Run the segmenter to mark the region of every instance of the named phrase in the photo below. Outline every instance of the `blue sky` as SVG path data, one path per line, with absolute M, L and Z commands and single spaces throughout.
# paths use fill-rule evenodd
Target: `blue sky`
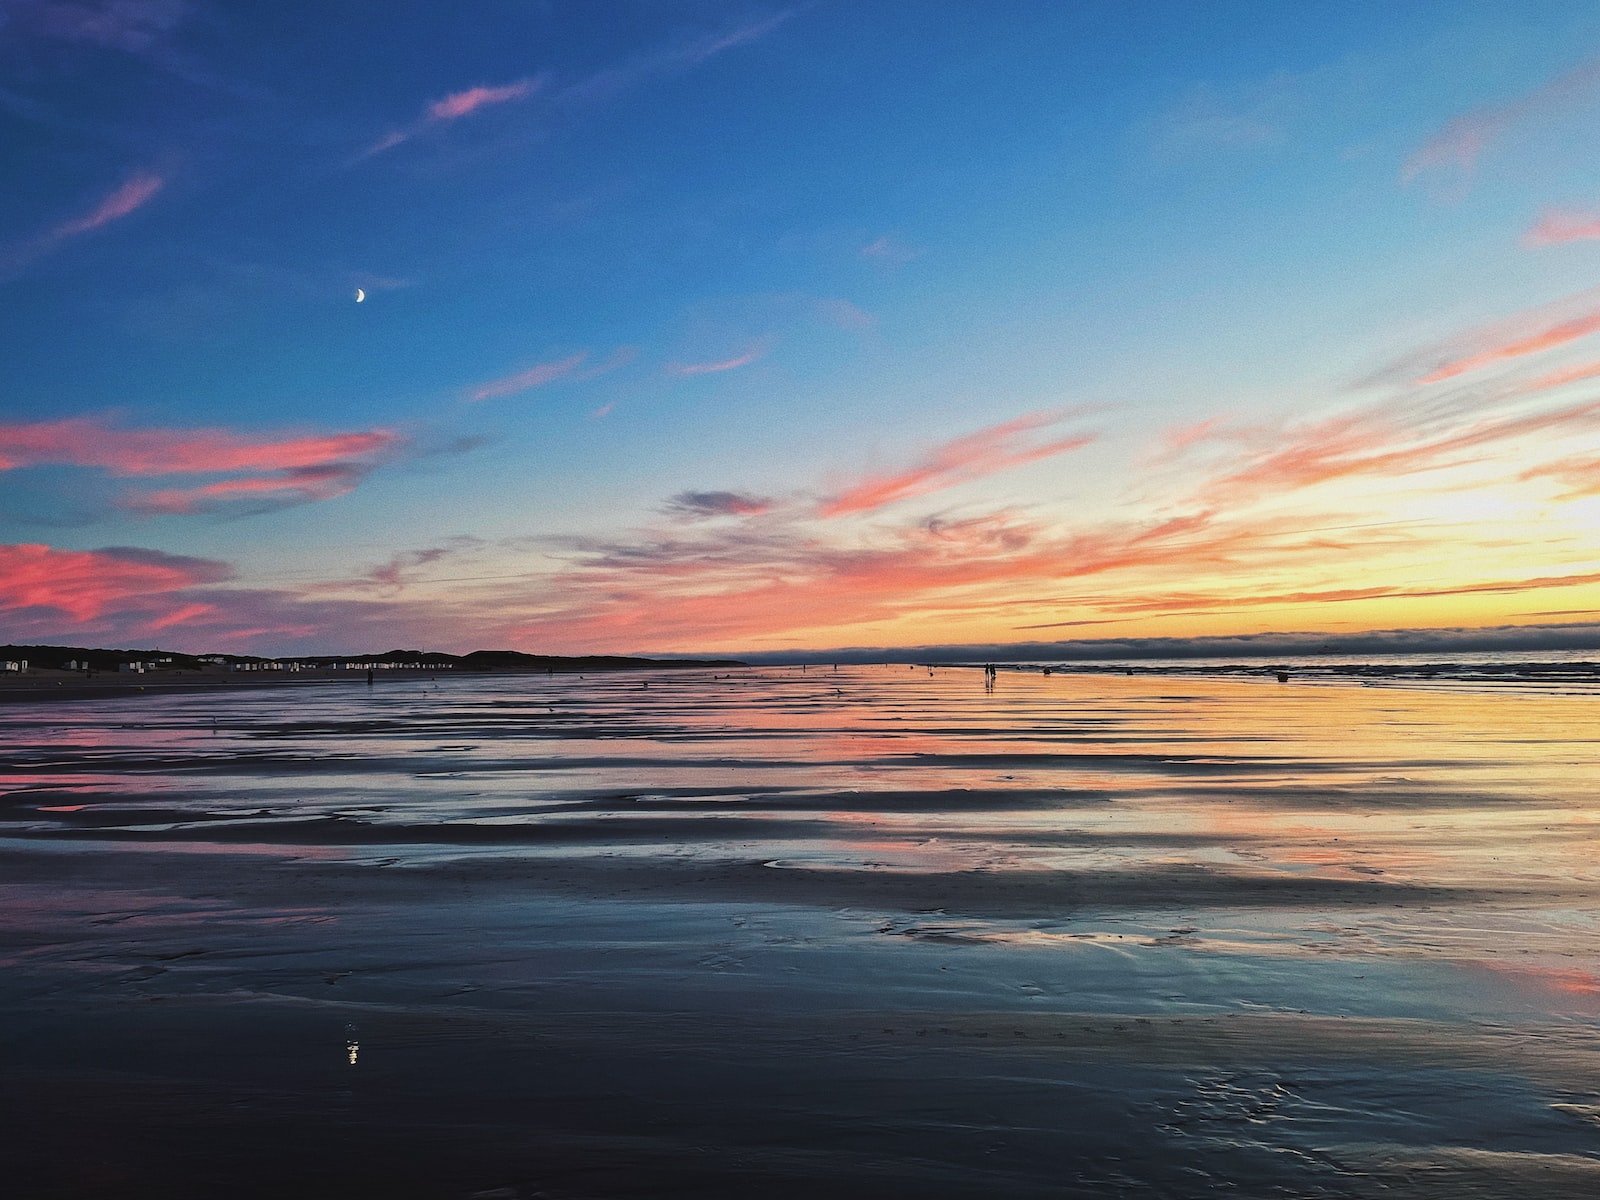
M 1600 13 L 1591 5 L 1009 3 L 251 5 L 148 0 L 0 0 L 0 166 L 17 185 L 0 192 L 0 626 L 14 639 L 288 652 L 407 646 L 633 652 L 1028 641 L 1042 636 L 1182 636 L 1586 621 L 1600 614 L 1598 427 L 1585 392 L 1600 237 Z

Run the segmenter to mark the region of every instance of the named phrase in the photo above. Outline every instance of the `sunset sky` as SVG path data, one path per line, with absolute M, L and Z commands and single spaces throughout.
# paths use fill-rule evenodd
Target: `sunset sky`
M 826 0 L 789 6 L 722 2 L 208 3 L 204 0 L 0 1 L 0 641 L 274 653 L 498 647 L 553 653 L 718 652 L 1593 623 L 1600 620 L 1600 5 L 1582 3 L 1187 3 Z

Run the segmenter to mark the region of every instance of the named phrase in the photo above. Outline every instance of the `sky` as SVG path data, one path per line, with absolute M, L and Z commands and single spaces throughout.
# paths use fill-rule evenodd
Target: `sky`
M 1416 630 L 1600 631 L 1600 9 L 1591 3 L 1270 3 L 611 0 L 257 4 L 175 0 L 0 0 L 0 365 L 0 641 L 273 654 L 510 648 L 545 654 L 795 653 L 839 647 L 983 646 Z

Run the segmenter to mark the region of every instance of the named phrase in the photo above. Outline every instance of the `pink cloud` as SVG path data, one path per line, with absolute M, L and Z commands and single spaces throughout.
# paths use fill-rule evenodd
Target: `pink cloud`
M 0 254 L 0 277 L 12 276 L 53 252 L 66 242 L 96 231 L 130 215 L 151 201 L 164 187 L 163 177 L 150 172 L 140 172 L 104 198 L 90 210 L 82 215 L 59 223 L 43 233 Z
M 296 591 L 237 587 L 234 570 L 224 563 L 126 546 L 77 551 L 36 544 L 0 545 L 0 622 L 16 640 L 48 642 L 93 639 L 89 644 L 126 645 L 160 641 L 171 648 L 195 651 L 224 648 L 279 654 L 289 652 L 294 642 L 315 653 L 421 643 L 440 637 L 440 629 L 483 645 L 501 641 L 500 614 L 459 608 L 444 600 L 410 607 L 385 600 L 317 597 L 313 587 Z
M 587 352 L 579 352 L 564 359 L 539 364 L 512 375 L 480 385 L 470 395 L 471 400 L 477 402 L 512 395 L 545 385 L 573 374 L 587 358 Z
M 131 511 L 167 515 L 181 515 L 213 510 L 229 502 L 252 499 L 273 508 L 334 498 L 352 491 L 371 469 L 371 464 L 336 462 L 293 468 L 276 475 L 230 479 L 192 487 L 129 492 L 121 499 L 121 506 Z
M 102 415 L 43 422 L 0 424 L 0 471 L 40 466 L 66 466 L 104 470 L 114 476 L 231 475 L 235 477 L 187 486 L 127 492 L 118 502 L 125 510 L 150 514 L 182 514 L 204 511 L 234 502 L 253 501 L 257 506 L 278 507 L 343 495 L 404 443 L 398 434 L 385 430 L 278 437 L 249 437 L 225 429 L 125 429 L 112 426 Z
M 219 609 L 213 604 L 197 602 L 183 605 L 163 615 L 149 620 L 147 626 L 152 633 L 191 623 L 201 618 L 217 615 Z
M 1452 170 L 1464 177 L 1470 176 L 1480 157 L 1490 145 L 1520 126 L 1546 118 L 1587 97 L 1600 85 L 1600 61 L 1589 61 L 1557 77 L 1537 89 L 1505 104 L 1480 108 L 1454 118 L 1407 159 L 1402 169 L 1402 180 L 1408 183 L 1427 173 L 1440 170 Z
M 1062 422 L 1069 414 L 1058 412 L 1034 413 L 957 438 L 934 450 L 910 468 L 888 474 L 869 477 L 826 500 L 819 513 L 828 518 L 867 511 L 1083 447 L 1096 440 L 1094 435 L 1076 434 L 1035 444 L 1025 441 L 1027 435 Z
M 92 210 L 83 216 L 63 223 L 55 228 L 49 236 L 55 240 L 70 238 L 94 231 L 131 214 L 153 199 L 163 189 L 164 181 L 160 176 L 147 172 L 137 174 L 105 198 Z
M 502 86 L 475 86 L 428 103 L 420 120 L 407 128 L 390 131 L 360 153 L 358 159 L 370 158 L 409 140 L 427 127 L 457 121 L 483 109 L 527 98 L 535 93 L 542 84 L 537 79 L 525 78 Z
M 400 436 L 388 430 L 278 437 L 250 437 L 220 428 L 164 428 L 128 429 L 113 427 L 102 415 L 45 422 L 0 423 L 0 471 L 47 464 L 102 468 L 116 475 L 131 476 L 314 468 L 342 460 L 367 459 L 400 446 Z
M 0 545 L 0 611 L 15 614 L 25 610 L 50 609 L 79 624 L 140 601 L 204 583 L 215 583 L 229 578 L 233 572 L 223 564 L 151 551 L 116 547 L 97 550 L 64 550 L 38 544 Z
M 453 121 L 469 115 L 482 107 L 495 105 L 525 98 L 534 92 L 538 85 L 535 80 L 526 78 L 510 84 L 494 87 L 479 86 L 449 95 L 428 105 L 426 112 L 429 120 L 438 122 Z
M 1524 236 L 1524 244 L 1531 246 L 1544 246 L 1600 238 L 1600 214 L 1558 209 L 1551 209 L 1542 213 L 1536 222 Z
M 744 352 L 728 359 L 686 364 L 680 363 L 669 364 L 666 369 L 668 373 L 682 377 L 692 377 L 735 370 L 752 364 L 764 357 L 776 343 L 776 338 L 763 338 L 754 343 Z

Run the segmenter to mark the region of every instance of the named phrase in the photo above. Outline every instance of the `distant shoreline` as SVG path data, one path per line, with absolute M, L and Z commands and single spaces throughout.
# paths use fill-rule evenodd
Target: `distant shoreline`
M 0 703 L 45 703 L 270 688 L 313 688 L 339 685 L 368 687 L 366 670 L 307 669 L 289 672 L 239 672 L 208 669 L 133 673 L 64 671 L 42 668 L 22 674 L 0 675 Z M 536 668 L 521 667 L 465 670 L 426 667 L 372 671 L 372 688 L 378 689 L 436 680 L 440 675 L 454 679 L 482 679 L 515 676 L 560 676 L 674 670 L 734 669 L 746 664 L 700 660 L 676 662 L 647 662 Z

